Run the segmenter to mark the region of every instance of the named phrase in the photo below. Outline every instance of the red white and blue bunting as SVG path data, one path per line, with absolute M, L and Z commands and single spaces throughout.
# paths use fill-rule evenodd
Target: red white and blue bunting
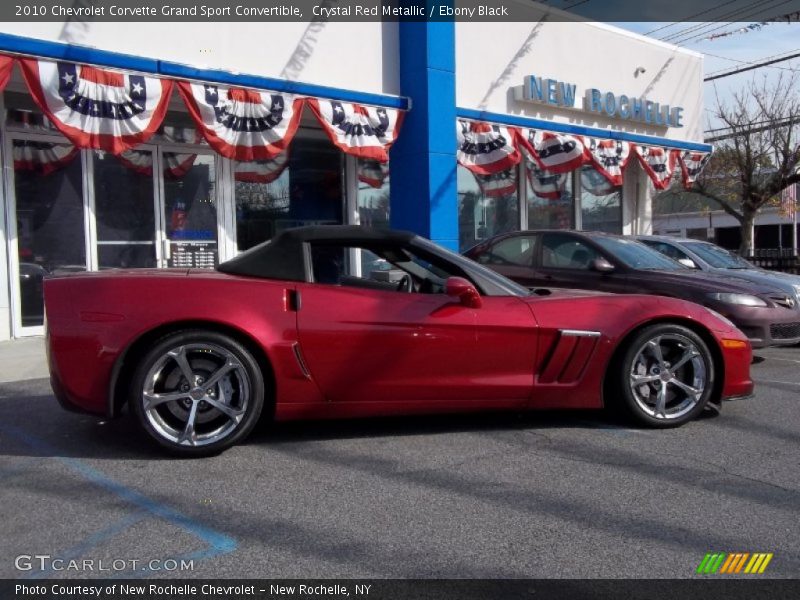
M 266 184 L 271 183 L 278 179 L 289 163 L 289 151 L 277 155 L 273 160 L 241 162 L 237 162 L 234 169 L 234 176 L 235 180 L 241 182 Z
M 634 149 L 642 167 L 647 174 L 657 190 L 666 190 L 670 185 L 677 161 L 677 155 L 678 151 L 658 146 L 648 146 L 636 144 Z
M 212 148 L 225 157 L 240 161 L 271 160 L 287 149 L 298 128 L 302 110 L 303 100 L 292 95 L 223 87 L 209 84 L 191 83 L 180 81 L 178 88 L 196 124 Z
M 36 103 L 65 137 L 77 147 L 100 149 L 117 154 L 148 140 L 162 123 L 167 110 L 172 86 L 172 81 L 136 74 L 108 70 L 65 62 L 54 62 L 32 59 L 19 59 L 25 81 Z
M 516 170 L 513 168 L 487 175 L 483 175 L 475 173 L 473 174 L 483 194 L 488 197 L 500 197 L 515 194 L 517 190 L 517 183 Z
M 481 122 L 458 120 L 456 125 L 458 146 L 457 155 L 457 162 L 477 175 L 489 175 L 509 169 L 520 162 L 521 156 L 514 142 L 515 134 L 513 129 Z
M 5 87 L 10 79 L 13 67 L 14 62 L 12 58 L 7 56 L 0 55 L 0 92 L 2 92 Z
M 628 141 L 589 137 L 583 136 L 583 142 L 586 154 L 599 172 L 608 179 L 612 185 L 620 187 L 623 183 L 623 172 L 631 156 L 631 145 Z
M 179 179 L 186 175 L 191 169 L 197 157 L 197 154 L 189 153 L 180 153 L 166 152 L 163 154 L 164 172 L 165 176 L 172 179 Z M 118 155 L 118 159 L 122 165 L 141 175 L 150 176 L 153 174 L 153 154 L 151 151 L 129 150 Z
M 80 149 L 70 144 L 64 143 L 54 143 L 23 140 L 13 140 L 13 154 L 14 170 L 19 171 L 30 171 L 42 176 L 48 175 L 68 165 L 78 156 Z
M 679 153 L 679 160 L 681 168 L 684 187 L 687 189 L 691 189 L 697 178 L 711 157 L 711 153 L 687 151 Z
M 529 161 L 526 163 L 527 169 L 528 181 L 534 194 L 538 197 L 553 200 L 557 200 L 561 198 L 565 190 L 569 174 L 567 173 L 556 173 L 545 169 L 541 169 L 539 165 L 534 162 Z
M 517 133 L 517 141 L 521 150 L 525 152 L 531 160 L 535 161 L 541 169 L 553 173 L 564 173 L 572 171 L 579 167 L 587 160 L 581 140 L 574 136 L 531 129 L 519 129 Z
M 402 112 L 395 109 L 364 106 L 358 104 L 311 98 L 306 102 L 316 116 L 331 141 L 345 153 L 361 158 L 375 160 L 384 163 L 389 161 L 388 151 L 397 137 L 403 116 Z

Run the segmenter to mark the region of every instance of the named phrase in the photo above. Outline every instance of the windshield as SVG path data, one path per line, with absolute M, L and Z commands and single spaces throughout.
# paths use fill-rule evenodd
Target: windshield
M 645 270 L 680 270 L 688 268 L 675 261 L 663 255 L 657 251 L 637 241 L 619 238 L 600 236 L 592 238 L 596 243 L 630 268 Z
M 683 244 L 687 249 L 693 252 L 710 265 L 715 268 L 736 269 L 749 269 L 753 267 L 747 261 L 723 248 L 710 244 L 689 242 Z
M 505 295 L 512 296 L 527 296 L 531 294 L 529 290 L 494 271 L 432 242 L 424 238 L 418 237 L 414 239 L 417 245 L 430 251 L 434 254 L 442 255 L 447 259 L 463 269 L 473 277 L 477 277 L 480 281 L 476 282 L 483 291 L 488 295 L 501 296 Z

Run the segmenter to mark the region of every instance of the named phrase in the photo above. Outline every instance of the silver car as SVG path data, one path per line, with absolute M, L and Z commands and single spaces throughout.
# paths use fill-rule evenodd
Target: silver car
M 637 236 L 638 240 L 688 267 L 704 271 L 711 271 L 753 282 L 771 286 L 786 293 L 785 305 L 800 311 L 800 276 L 767 270 L 757 267 L 735 254 L 711 243 L 697 240 L 664 236 Z

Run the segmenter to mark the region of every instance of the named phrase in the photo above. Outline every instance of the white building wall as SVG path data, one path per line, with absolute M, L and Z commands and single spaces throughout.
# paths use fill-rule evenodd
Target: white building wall
M 623 30 L 597 23 L 579 22 L 544 22 L 536 23 L 494 23 L 460 22 L 456 23 L 456 66 L 457 103 L 461 107 L 549 120 L 560 123 L 619 130 L 686 141 L 703 142 L 703 59 L 702 55 Z M 598 116 L 592 113 L 515 100 L 511 88 L 522 85 L 527 74 L 577 84 L 576 105 L 581 108 L 585 89 L 594 88 L 634 97 L 644 97 L 652 101 L 684 108 L 682 128 L 668 128 Z M 641 66 L 645 72 L 636 72 Z
M 75 22 L 71 23 L 0 23 L 0 32 L 32 38 L 90 46 L 100 49 L 191 65 L 196 67 L 229 70 L 245 74 L 273 77 L 366 92 L 399 95 L 398 44 L 397 23 L 307 23 L 293 22 L 271 23 L 155 23 Z

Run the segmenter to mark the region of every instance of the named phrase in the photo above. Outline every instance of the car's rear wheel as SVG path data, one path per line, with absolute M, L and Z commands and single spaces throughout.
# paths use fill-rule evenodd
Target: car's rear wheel
M 263 374 L 256 360 L 242 344 L 228 336 L 214 332 L 198 330 L 188 330 L 175 333 L 161 339 L 140 361 L 133 376 L 130 401 L 132 409 L 140 424 L 150 437 L 163 447 L 177 454 L 188 456 L 204 456 L 214 454 L 240 441 L 249 434 L 257 422 L 263 408 L 265 391 Z
M 655 324 L 644 329 L 632 339 L 616 374 L 618 384 L 617 388 L 631 417 L 647 426 L 661 428 L 675 427 L 684 424 L 702 412 L 714 390 L 714 359 L 703 339 L 690 329 L 676 324 Z

